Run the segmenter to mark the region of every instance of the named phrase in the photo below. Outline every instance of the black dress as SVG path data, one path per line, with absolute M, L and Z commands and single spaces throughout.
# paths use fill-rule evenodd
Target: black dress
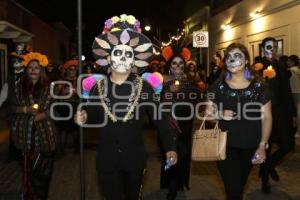
M 194 111 L 190 106 L 195 107 L 196 102 L 201 102 L 202 100 L 201 90 L 197 88 L 193 80 L 189 80 L 185 79 L 180 81 L 179 88 L 177 92 L 170 92 L 169 87 L 176 82 L 173 80 L 164 83 L 163 100 L 161 101 L 168 102 L 172 102 L 172 106 L 174 106 L 174 113 L 180 129 L 180 133 L 178 135 L 178 142 L 177 147 L 178 157 L 178 161 L 177 165 L 166 171 L 164 169 L 165 159 L 163 159 L 161 170 L 160 188 L 168 188 L 170 193 L 176 193 L 177 190 L 186 188 L 189 189 L 191 158 L 192 134 Z M 176 105 L 176 103 L 187 103 L 190 105 Z

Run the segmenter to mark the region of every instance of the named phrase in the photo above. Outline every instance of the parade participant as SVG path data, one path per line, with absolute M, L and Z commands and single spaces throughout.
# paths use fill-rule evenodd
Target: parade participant
M 262 42 L 262 47 L 264 52 L 264 56 L 262 62 L 263 66 L 263 75 L 266 79 L 270 88 L 271 97 L 272 105 L 273 126 L 271 135 L 270 142 L 275 144 L 279 147 L 275 152 L 271 152 L 271 147 L 268 151 L 268 156 L 265 164 L 261 166 L 260 174 L 262 179 L 262 191 L 265 193 L 270 193 L 269 175 L 274 181 L 279 181 L 279 176 L 275 169 L 277 165 L 284 157 L 288 153 L 294 149 L 295 142 L 294 138 L 293 125 L 293 119 L 296 115 L 296 109 L 295 109 L 289 81 L 289 77 L 285 66 L 277 60 L 277 41 L 271 37 L 267 37 Z
M 298 56 L 294 55 L 290 55 L 288 61 L 289 71 L 290 71 L 292 75 L 290 79 L 290 83 L 294 101 L 297 111 L 298 120 L 295 122 L 297 126 L 297 131 L 296 129 L 295 137 L 300 137 L 300 65 Z
M 191 60 L 189 60 L 186 64 L 186 74 L 188 79 L 197 82 L 201 79 L 200 78 L 197 68 L 197 65 L 195 61 Z
M 71 93 L 70 97 L 66 99 L 61 100 L 61 102 L 66 102 L 73 106 L 70 112 L 69 107 L 63 106 L 56 106 L 56 109 L 60 117 L 64 117 L 69 116 L 69 112 L 75 113 L 77 109 L 79 102 L 79 98 L 77 92 L 77 81 L 78 63 L 78 59 L 70 59 L 64 63 L 63 67 L 65 71 L 64 76 L 62 80 L 70 84 L 60 84 L 58 87 L 58 94 L 56 95 L 63 96 L 67 96 Z M 79 153 L 79 128 L 72 118 L 69 120 L 59 121 L 56 123 L 59 131 L 60 149 L 60 153 L 65 154 L 65 149 L 68 143 L 69 136 L 71 136 L 73 140 L 73 153 Z
M 149 69 L 150 72 L 160 72 L 160 64 L 158 60 L 157 59 L 153 59 L 150 64 Z
M 163 165 L 161 169 L 161 178 L 160 180 L 161 188 L 167 188 L 168 190 L 167 199 L 175 199 L 177 195 L 177 191 L 185 188 L 189 189 L 190 170 L 191 158 L 191 146 L 192 136 L 193 118 L 194 114 L 190 107 L 185 105 L 178 105 L 174 108 L 176 117 L 180 117 L 180 120 L 175 118 L 178 123 L 181 132 L 178 136 L 178 144 L 177 148 L 178 156 L 178 164 L 170 170 L 165 171 Z M 200 100 L 200 91 L 193 80 L 187 79 L 184 73 L 185 63 L 189 60 L 191 55 L 189 49 L 178 46 L 169 46 L 162 49 L 162 54 L 170 67 L 170 72 L 168 77 L 166 77 L 164 84 L 164 88 L 162 96 L 163 97 L 162 102 L 182 103 L 190 103 L 193 105 Z M 169 99 L 165 98 L 168 93 L 172 93 L 173 98 Z M 196 94 L 196 98 L 190 98 L 191 93 Z M 179 94 L 185 94 L 183 96 Z
M 23 60 L 22 55 L 26 54 L 28 52 L 24 43 L 18 43 L 16 46 L 16 51 L 11 53 L 11 60 L 12 66 L 8 71 L 8 75 L 7 80 L 3 86 L 1 90 L 0 97 L 0 101 L 1 113 L 3 116 L 7 121 L 9 127 L 11 127 L 13 113 L 12 109 L 12 105 L 14 105 L 15 99 L 15 86 L 21 79 L 24 75 Z M 20 153 L 14 146 L 12 141 L 11 134 L 10 133 L 9 147 L 6 162 L 10 162 L 11 161 L 20 158 Z
M 160 135 L 166 154 L 167 159 L 171 162 L 171 165 L 175 165 L 177 161 L 177 155 L 175 151 L 176 137 L 171 131 L 167 124 L 165 113 L 162 113 L 161 119 L 155 117 L 153 111 L 158 109 L 159 101 L 154 98 L 154 89 L 147 83 L 149 82 L 156 88 L 161 89 L 161 78 L 149 76 L 146 82 L 137 75 L 130 72 L 134 64 L 138 69 L 148 66 L 152 56 L 153 48 L 151 41 L 145 35 L 141 34 L 140 23 L 134 16 L 124 14 L 119 17 L 115 16 L 107 20 L 104 27 L 103 34 L 96 37 L 93 46 L 93 51 L 97 63 L 104 67 L 109 67 L 112 71 L 103 79 L 99 79 L 94 76 L 89 77 L 83 80 L 84 95 L 89 95 L 89 102 L 100 102 L 100 106 L 94 106 L 88 104 L 86 110 L 79 113 L 75 116 L 75 121 L 80 124 L 87 122 L 87 124 L 103 124 L 99 131 L 99 142 L 97 148 L 97 169 L 104 198 L 108 200 L 120 200 L 124 198 L 128 200 L 138 200 L 143 177 L 143 173 L 146 163 L 146 154 L 144 145 L 143 126 L 143 116 L 146 112 L 146 110 L 151 109 L 152 117 L 158 126 Z M 155 106 L 145 106 L 145 104 L 150 104 Z
M 214 94 L 214 98 L 210 99 L 210 103 L 214 103 L 215 106 L 212 105 L 208 106 L 206 112 L 210 115 L 215 114 L 219 122 L 219 126 L 222 131 L 227 131 L 228 136 L 227 141 L 226 159 L 217 163 L 221 175 L 225 186 L 226 196 L 228 200 L 243 200 L 244 189 L 253 164 L 262 164 L 266 158 L 266 150 L 272 126 L 271 103 L 267 87 L 260 79 L 255 79 L 250 70 L 249 59 L 249 53 L 244 45 L 237 43 L 233 43 L 226 48 L 225 53 L 225 57 L 226 71 L 225 75 L 215 82 L 211 87 L 209 92 Z
M 49 60 L 49 63 L 47 67 L 46 68 L 46 74 L 49 81 L 51 84 L 51 82 L 59 80 L 60 78 L 59 72 L 55 65 L 55 63 L 53 61 Z
M 50 110 L 51 97 L 49 91 L 49 86 L 45 72 L 45 67 L 49 64 L 46 56 L 39 53 L 32 52 L 23 56 L 24 59 L 23 64 L 26 68 L 26 72 L 24 76 L 16 85 L 15 91 L 16 93 L 16 100 L 14 106 L 14 110 L 15 114 L 12 121 L 12 139 L 16 147 L 22 151 L 23 159 L 23 199 L 46 199 L 48 195 L 48 190 L 52 172 L 53 164 L 53 155 L 56 148 L 56 142 L 55 127 L 53 122 L 50 118 L 49 110 Z

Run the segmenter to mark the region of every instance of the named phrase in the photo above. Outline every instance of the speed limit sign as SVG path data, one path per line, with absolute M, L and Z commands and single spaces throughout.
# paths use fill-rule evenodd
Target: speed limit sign
M 207 47 L 209 46 L 208 31 L 195 31 L 197 32 L 193 32 L 193 47 Z

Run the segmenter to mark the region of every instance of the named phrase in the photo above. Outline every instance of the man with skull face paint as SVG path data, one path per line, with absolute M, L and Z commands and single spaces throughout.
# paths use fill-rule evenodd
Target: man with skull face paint
M 14 103 L 16 99 L 15 98 L 15 87 L 16 85 L 21 79 L 24 75 L 23 60 L 22 55 L 26 54 L 28 52 L 24 43 L 18 43 L 16 46 L 16 51 L 11 53 L 11 62 L 12 68 L 9 69 L 6 83 L 3 86 L 1 90 L 0 97 L 0 107 L 4 108 L 0 111 L 5 114 L 5 119 L 8 119 L 9 126 L 11 123 L 12 113 L 12 106 Z M 10 136 L 9 150 L 7 160 L 9 162 L 14 159 L 19 158 L 19 152 L 14 146 L 12 142 Z
M 189 105 L 193 106 L 198 102 L 200 102 L 201 92 L 196 86 L 195 82 L 191 79 L 187 79 L 186 75 L 184 72 L 185 68 L 185 64 L 190 58 L 191 54 L 189 49 L 178 46 L 167 46 L 162 51 L 162 56 L 166 59 L 167 63 L 170 67 L 169 78 L 164 82 L 163 101 L 168 102 L 172 101 L 172 105 L 178 103 L 175 108 L 175 116 L 181 118 L 177 120 L 181 133 L 178 134 L 178 144 L 177 148 L 178 154 L 178 164 L 173 168 L 165 172 L 163 165 L 161 169 L 161 181 L 160 179 L 161 188 L 168 188 L 167 200 L 171 200 L 176 198 L 178 190 L 182 190 L 185 188 L 189 189 L 190 168 L 191 158 L 191 148 L 193 120 L 194 113 L 193 112 Z M 172 99 L 166 98 L 168 92 L 172 94 Z M 181 119 L 185 117 L 185 121 Z M 184 93 L 184 96 L 180 95 Z
M 275 169 L 277 165 L 284 157 L 288 153 L 293 150 L 295 143 L 294 139 L 293 126 L 293 117 L 296 117 L 296 109 L 294 106 L 293 99 L 289 82 L 289 77 L 285 66 L 277 60 L 277 41 L 271 37 L 267 37 L 262 42 L 262 46 L 265 57 L 263 57 L 262 63 L 265 69 L 270 66 L 275 70 L 276 74 L 275 78 L 266 78 L 270 88 L 271 94 L 272 108 L 273 122 L 274 120 L 270 142 L 275 144 L 279 147 L 275 152 L 271 153 L 271 147 L 268 151 L 269 154 L 265 164 L 261 166 L 260 173 L 262 180 L 262 191 L 265 193 L 270 193 L 269 175 L 274 181 L 279 181 L 279 177 Z
M 177 163 L 176 144 L 176 135 L 172 133 L 168 125 L 166 113 L 162 113 L 162 119 L 156 120 L 152 109 L 157 109 L 159 102 L 153 98 L 154 94 L 153 88 L 139 76 L 131 73 L 133 65 L 139 68 L 148 66 L 151 60 L 153 49 L 151 41 L 145 36 L 141 34 L 140 22 L 131 15 L 122 15 L 119 17 L 113 17 L 105 22 L 103 34 L 96 37 L 93 46 L 93 52 L 97 62 L 101 67 L 110 66 L 111 72 L 108 76 L 102 79 L 97 76 L 91 76 L 83 80 L 83 86 L 84 92 L 88 97 L 89 102 L 100 103 L 100 106 L 87 105 L 86 111 L 79 112 L 75 117 L 75 121 L 79 124 L 103 124 L 99 131 L 99 141 L 97 149 L 97 169 L 99 176 L 103 194 L 106 200 L 121 200 L 124 196 L 126 200 L 138 200 L 142 181 L 143 173 L 146 163 L 146 155 L 143 138 L 143 116 L 148 110 L 159 129 L 160 136 L 167 156 L 173 166 Z M 156 108 L 144 106 L 143 103 L 155 105 Z

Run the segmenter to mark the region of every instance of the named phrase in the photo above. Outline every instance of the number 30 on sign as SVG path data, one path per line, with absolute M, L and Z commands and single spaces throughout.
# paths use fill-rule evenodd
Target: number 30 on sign
M 209 41 L 208 36 L 208 32 L 206 31 L 195 31 L 197 32 L 193 32 L 193 47 L 207 47 L 209 46 L 208 41 Z

